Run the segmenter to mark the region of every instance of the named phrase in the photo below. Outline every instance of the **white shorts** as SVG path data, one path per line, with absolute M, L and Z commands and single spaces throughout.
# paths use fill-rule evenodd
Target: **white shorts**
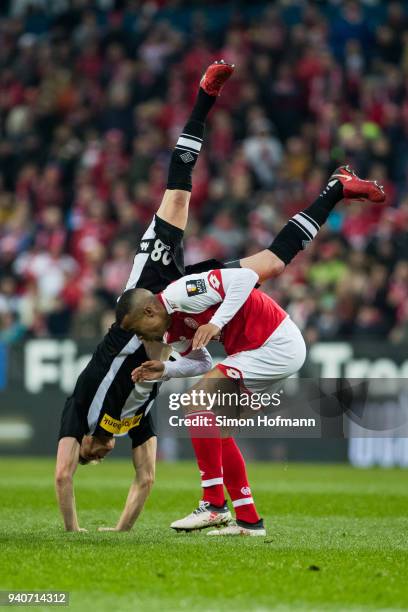
M 306 356 L 306 346 L 302 335 L 296 324 L 287 316 L 271 335 L 262 346 L 256 349 L 237 353 L 227 357 L 217 366 L 224 375 L 232 379 L 241 379 L 244 385 L 249 391 L 260 392 L 267 389 L 273 381 L 277 382 L 294 374 L 302 367 Z

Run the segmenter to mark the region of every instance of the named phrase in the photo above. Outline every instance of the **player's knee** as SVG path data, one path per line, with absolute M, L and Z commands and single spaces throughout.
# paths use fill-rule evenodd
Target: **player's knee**
M 187 192 L 179 190 L 172 190 L 171 195 L 171 202 L 174 207 L 181 210 L 185 208 L 187 204 L 188 199 L 187 196 Z
M 285 268 L 285 263 L 279 258 L 275 254 L 268 252 L 269 257 L 264 259 L 265 270 L 259 275 L 264 279 L 273 278 L 278 276 L 284 272 Z
M 272 274 L 273 276 L 277 276 L 281 274 L 282 274 L 286 267 L 284 262 L 278 258 L 276 258 L 276 259 L 273 263 L 272 269 L 273 267 Z
M 148 491 L 150 491 L 154 484 L 155 480 L 155 473 L 152 471 L 150 471 L 145 473 L 140 477 L 139 482 L 140 487 Z

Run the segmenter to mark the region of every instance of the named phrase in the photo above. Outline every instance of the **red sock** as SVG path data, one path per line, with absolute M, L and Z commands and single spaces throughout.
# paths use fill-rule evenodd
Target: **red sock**
M 205 415 L 210 421 L 210 426 L 191 426 L 190 429 L 191 438 L 201 476 L 201 482 L 203 489 L 203 494 L 202 499 L 216 506 L 222 506 L 225 500 L 223 482 L 222 453 L 222 444 L 219 429 L 215 424 L 215 416 L 212 412 L 206 411 L 203 413 L 195 413 L 195 415 Z M 213 435 L 213 437 L 197 437 L 201 435 Z
M 246 470 L 245 462 L 241 452 L 234 439 L 230 437 L 222 439 L 222 460 L 224 475 L 224 482 L 229 494 L 238 520 L 242 520 L 251 523 L 259 522 L 260 518 L 256 510 L 249 485 Z

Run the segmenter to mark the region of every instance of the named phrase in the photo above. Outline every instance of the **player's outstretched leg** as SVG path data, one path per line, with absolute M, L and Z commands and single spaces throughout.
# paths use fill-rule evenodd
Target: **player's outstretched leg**
M 293 258 L 313 240 L 337 203 L 344 199 L 349 200 L 364 200 L 372 202 L 385 202 L 385 193 L 383 187 L 375 181 L 362 180 L 349 166 L 341 166 L 331 175 L 325 187 L 314 203 L 304 210 L 294 215 L 276 236 L 269 248 L 249 257 L 242 259 L 238 262 L 231 262 L 231 266 L 237 265 L 250 268 L 257 272 L 261 282 L 280 275 Z
M 203 142 L 206 118 L 220 93 L 223 86 L 233 72 L 234 66 L 226 63 L 222 60 L 209 65 L 200 82 L 200 86 L 192 112 L 177 142 L 171 158 L 168 176 L 167 188 L 157 214 L 161 218 L 171 224 L 183 230 L 186 226 L 188 217 L 188 208 L 192 187 L 192 173 L 200 152 Z

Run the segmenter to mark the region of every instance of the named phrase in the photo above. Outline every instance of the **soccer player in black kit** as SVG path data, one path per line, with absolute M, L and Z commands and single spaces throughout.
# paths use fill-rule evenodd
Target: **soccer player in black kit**
M 132 293 L 129 289 L 142 288 L 158 293 L 173 281 L 187 274 L 225 267 L 249 267 L 258 274 L 260 282 L 282 273 L 288 263 L 311 241 L 334 207 L 343 198 L 363 197 L 373 200 L 383 198 L 383 191 L 371 181 L 362 181 L 347 167 L 338 170 L 319 197 L 311 206 L 291 219 L 278 234 L 270 247 L 252 256 L 225 264 L 216 260 L 208 260 L 184 268 L 182 240 L 188 217 L 188 208 L 192 185 L 192 172 L 202 145 L 206 118 L 223 86 L 235 68 L 221 60 L 210 65 L 202 78 L 194 107 L 172 154 L 169 170 L 167 188 L 160 206 L 150 225 L 141 240 L 126 288 L 117 305 L 115 322 L 95 351 L 89 363 L 79 377 L 73 393 L 66 401 L 61 420 L 55 478 L 57 496 L 66 531 L 83 531 L 78 524 L 73 485 L 73 477 L 78 465 L 104 458 L 114 448 L 115 436 L 128 434 L 132 441 L 132 456 L 136 474 L 130 488 L 124 509 L 116 526 L 107 530 L 124 531 L 131 529 L 142 509 L 154 482 L 156 451 L 156 436 L 152 426 L 150 411 L 158 390 L 157 382 L 132 383 L 131 372 L 148 360 L 162 360 L 168 358 L 168 349 L 158 342 L 142 342 L 127 325 L 132 305 Z
M 73 486 L 73 477 L 78 464 L 102 459 L 114 448 L 114 435 L 128 434 L 132 441 L 133 464 L 137 473 L 130 489 L 125 507 L 115 530 L 129 530 L 141 511 L 153 483 L 156 452 L 156 437 L 151 423 L 150 410 L 157 392 L 157 383 L 148 383 L 134 386 L 130 372 L 147 360 L 164 357 L 161 343 L 144 343 L 120 325 L 127 300 L 122 298 L 116 312 L 116 321 L 98 346 L 89 363 L 79 377 L 72 395 L 67 400 L 62 414 L 55 476 L 57 496 L 66 531 L 80 531 L 76 510 Z M 182 239 L 188 216 L 188 206 L 192 187 L 191 176 L 202 145 L 206 117 L 216 100 L 222 87 L 233 71 L 233 66 L 221 61 L 210 65 L 202 78 L 195 105 L 172 154 L 166 190 L 159 209 L 141 240 L 126 289 L 141 287 L 156 292 L 164 289 L 169 283 L 190 271 L 211 269 L 215 264 L 213 260 L 184 269 Z

